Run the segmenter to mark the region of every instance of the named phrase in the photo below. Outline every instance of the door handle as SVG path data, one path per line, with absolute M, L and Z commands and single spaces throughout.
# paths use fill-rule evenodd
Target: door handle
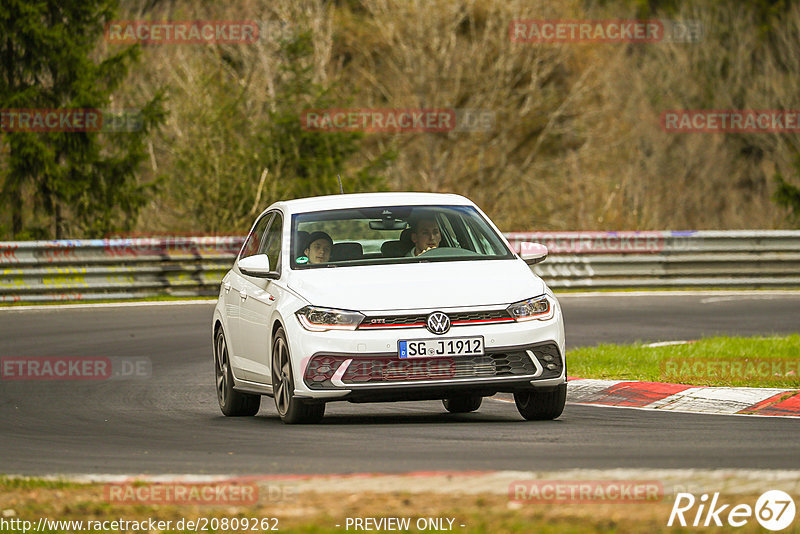
M 243 302 L 244 301 L 246 300 L 248 296 L 246 292 L 246 290 L 242 289 L 240 292 L 240 298 Z
M 227 294 L 230 292 L 231 288 L 231 284 L 228 282 L 224 282 L 223 284 L 223 288 L 226 294 Z

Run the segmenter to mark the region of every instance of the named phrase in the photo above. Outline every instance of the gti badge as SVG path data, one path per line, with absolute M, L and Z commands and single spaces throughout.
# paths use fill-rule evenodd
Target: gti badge
M 437 311 L 430 314 L 427 319 L 427 327 L 433 334 L 444 334 L 448 332 L 451 326 L 450 318 L 442 312 Z

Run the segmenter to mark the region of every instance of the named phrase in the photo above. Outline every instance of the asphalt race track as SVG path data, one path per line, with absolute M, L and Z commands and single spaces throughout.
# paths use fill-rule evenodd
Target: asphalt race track
M 224 418 L 218 410 L 214 391 L 209 328 L 212 303 L 184 305 L 0 311 L 0 356 L 99 356 L 150 357 L 152 377 L 127 381 L 0 381 L 0 473 L 22 474 L 83 473 L 202 473 L 221 474 L 395 472 L 426 470 L 543 470 L 569 468 L 651 467 L 656 468 L 796 468 L 800 425 L 796 419 L 664 413 L 640 410 L 568 405 L 559 421 L 535 423 L 523 422 L 512 403 L 487 398 L 478 414 L 447 415 L 439 402 L 376 404 L 331 403 L 321 426 L 286 426 L 279 421 L 271 399 L 265 398 L 256 418 Z M 761 335 L 798 332 L 800 324 L 800 295 L 751 295 L 744 297 L 716 296 L 563 296 L 569 347 L 607 342 L 658 341 L 696 338 L 718 334 Z

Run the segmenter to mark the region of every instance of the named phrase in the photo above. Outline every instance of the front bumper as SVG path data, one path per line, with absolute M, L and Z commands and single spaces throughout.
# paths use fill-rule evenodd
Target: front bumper
M 519 379 L 510 381 L 499 382 L 495 380 L 477 380 L 460 383 L 451 382 L 442 384 L 422 383 L 411 386 L 398 384 L 375 387 L 369 387 L 347 390 L 344 394 L 333 398 L 315 397 L 303 397 L 308 401 L 345 400 L 358 403 L 377 402 L 434 400 L 449 398 L 465 395 L 487 397 L 500 393 L 514 393 L 519 391 L 530 390 L 532 386 L 539 390 L 547 390 L 554 389 L 565 382 L 560 379 L 546 379 L 532 382 L 526 379 Z
M 528 378 L 528 380 L 558 378 L 562 374 L 563 362 L 557 346 L 552 341 L 533 345 L 495 349 L 482 355 L 471 355 L 443 357 L 399 358 L 396 353 L 361 355 L 321 353 L 310 358 L 303 378 L 306 386 L 313 390 L 340 388 L 360 388 L 387 385 L 415 385 L 422 381 L 430 383 L 457 382 L 493 378 L 499 381 Z
M 290 347 L 293 357 L 296 396 L 307 399 L 367 401 L 378 400 L 417 400 L 443 398 L 457 394 L 478 394 L 486 396 L 501 392 L 513 392 L 534 387 L 554 387 L 566 382 L 563 321 L 558 308 L 551 320 L 514 323 L 453 326 L 447 334 L 438 337 L 423 328 L 400 328 L 373 330 L 308 332 L 295 320 L 291 326 Z M 399 359 L 397 350 L 399 339 L 428 339 L 435 340 L 466 336 L 484 336 L 485 355 Z

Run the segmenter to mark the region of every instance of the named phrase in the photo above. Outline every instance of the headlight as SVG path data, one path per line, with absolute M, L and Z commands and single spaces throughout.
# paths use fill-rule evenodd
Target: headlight
M 365 316 L 358 312 L 310 306 L 306 306 L 296 312 L 298 319 L 303 327 L 311 331 L 342 330 L 355 330 Z
M 543 295 L 512 304 L 507 309 L 510 315 L 518 322 L 534 320 L 550 320 L 554 315 L 554 307 L 547 297 Z

